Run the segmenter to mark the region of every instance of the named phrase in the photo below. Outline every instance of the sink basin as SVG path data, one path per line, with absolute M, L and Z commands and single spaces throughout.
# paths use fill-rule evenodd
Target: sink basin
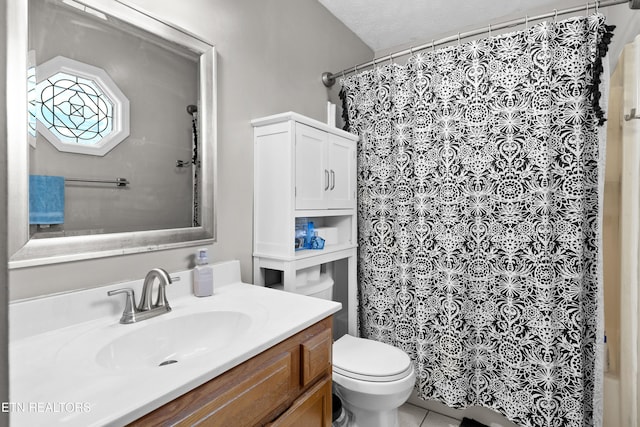
M 150 324 L 139 323 L 136 329 L 113 338 L 96 353 L 96 362 L 101 366 L 112 369 L 123 369 L 153 367 L 161 367 L 182 363 L 191 358 L 219 349 L 226 347 L 242 337 L 252 324 L 251 317 L 245 313 L 234 311 L 212 311 L 193 313 L 179 317 L 158 318 Z M 118 325 L 121 332 L 132 325 Z

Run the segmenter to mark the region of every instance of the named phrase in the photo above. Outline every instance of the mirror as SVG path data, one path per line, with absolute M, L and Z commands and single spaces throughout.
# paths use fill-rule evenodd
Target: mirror
M 212 45 L 129 4 L 127 0 L 8 0 L 7 105 L 10 269 L 21 267 L 211 243 L 214 239 L 216 77 L 214 49 Z

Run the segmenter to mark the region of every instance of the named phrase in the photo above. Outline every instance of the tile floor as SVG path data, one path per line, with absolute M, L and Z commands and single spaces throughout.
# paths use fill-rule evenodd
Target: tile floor
M 419 407 L 408 403 L 406 403 L 399 408 L 399 423 L 400 427 L 458 427 L 461 421 Z

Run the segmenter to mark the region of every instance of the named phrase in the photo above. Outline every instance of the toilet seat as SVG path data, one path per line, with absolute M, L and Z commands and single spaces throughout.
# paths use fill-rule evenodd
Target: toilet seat
M 343 376 L 354 379 L 372 382 L 387 382 L 396 381 L 407 377 L 414 371 L 409 356 L 403 351 L 388 344 L 368 339 L 358 338 L 349 335 L 345 335 L 333 343 L 333 371 Z

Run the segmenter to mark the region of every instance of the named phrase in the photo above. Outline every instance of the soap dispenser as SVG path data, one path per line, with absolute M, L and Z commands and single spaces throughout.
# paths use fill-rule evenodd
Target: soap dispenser
M 213 293 L 213 269 L 208 263 L 208 253 L 207 248 L 198 249 L 198 254 L 196 258 L 196 265 L 193 272 L 193 291 L 195 296 L 202 297 L 211 296 Z

